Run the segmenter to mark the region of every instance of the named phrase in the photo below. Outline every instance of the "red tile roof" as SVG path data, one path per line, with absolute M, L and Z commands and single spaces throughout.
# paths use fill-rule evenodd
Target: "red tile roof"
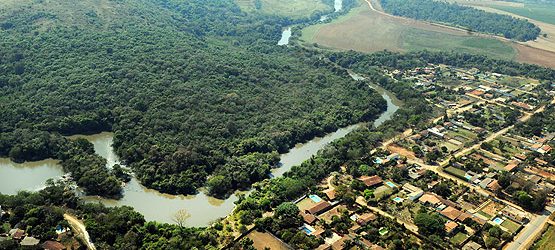
M 309 213 L 315 215 L 331 207 L 331 205 L 329 202 L 325 201 L 322 201 L 316 204 L 312 207 L 307 210 Z
M 374 186 L 383 182 L 383 181 L 380 176 L 375 175 L 373 176 L 362 176 L 358 178 L 360 180 L 365 183 L 366 186 Z

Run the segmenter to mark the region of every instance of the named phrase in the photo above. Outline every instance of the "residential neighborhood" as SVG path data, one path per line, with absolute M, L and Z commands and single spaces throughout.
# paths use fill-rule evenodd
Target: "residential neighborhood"
M 546 91 L 536 80 L 485 72 L 475 69 L 461 69 L 439 64 L 406 71 L 383 71 L 393 79 L 412 81 L 414 90 L 421 93 L 443 113 L 423 128 L 416 128 L 373 150 L 365 163 L 358 166 L 345 166 L 325 179 L 313 193 L 295 201 L 304 225 L 297 230 L 321 240 L 318 249 L 394 249 L 395 244 L 413 245 L 417 248 L 424 246 L 448 249 L 519 249 L 523 246 L 529 247 L 540 237 L 550 218 L 542 216 L 543 211 L 554 211 L 555 168 L 552 149 L 555 145 L 555 133 L 538 126 L 538 117 L 554 116 L 555 91 Z M 263 246 L 253 234 L 266 234 L 266 239 L 274 239 L 283 250 L 289 247 L 276 236 L 267 231 L 259 232 L 255 230 L 246 236 L 254 241 L 254 245 Z

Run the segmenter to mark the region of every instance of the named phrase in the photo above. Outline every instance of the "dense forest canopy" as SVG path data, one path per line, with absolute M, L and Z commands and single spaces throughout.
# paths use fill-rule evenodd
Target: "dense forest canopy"
M 336 70 L 312 52 L 275 46 L 282 27 L 293 21 L 287 18 L 243 13 L 233 0 L 188 1 L 166 0 L 71 1 L 23 1 L 10 4 L 0 10 L 0 31 L 3 41 L 0 45 L 0 89 L 0 111 L 3 115 L 0 125 L 1 138 L 10 138 L 19 133 L 38 134 L 45 133 L 69 135 L 110 130 L 115 132 L 114 148 L 145 185 L 170 193 L 194 193 L 211 176 L 212 194 L 223 195 L 234 189 L 247 187 L 251 183 L 267 177 L 271 167 L 275 164 L 277 152 L 283 152 L 296 143 L 355 122 L 372 119 L 385 108 L 385 101 L 365 84 L 352 81 L 345 72 Z M 18 154 L 14 148 L 34 148 L 33 136 L 22 136 L 23 140 L 1 140 L 1 154 L 19 160 L 37 160 L 38 155 Z M 98 166 L 100 162 L 84 157 L 85 153 L 75 153 L 80 156 L 68 165 Z M 87 173 L 87 184 L 95 181 L 93 173 L 80 172 L 68 167 L 78 180 Z M 94 167 L 99 178 L 114 178 L 107 170 Z M 38 158 L 51 157 L 58 158 L 57 149 L 48 149 L 53 152 Z
M 465 28 L 470 31 L 474 31 L 503 36 L 503 37 L 520 41 L 527 41 L 534 40 L 540 35 L 540 28 L 526 20 L 516 18 L 506 15 L 491 13 L 471 7 L 463 6 L 458 4 L 432 0 L 381 0 L 381 4 L 385 11 L 394 15 L 407 17 L 419 20 L 444 23 Z

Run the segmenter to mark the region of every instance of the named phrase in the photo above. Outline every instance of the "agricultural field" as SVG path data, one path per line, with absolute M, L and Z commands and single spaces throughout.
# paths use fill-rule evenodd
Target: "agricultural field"
M 552 67 L 555 67 L 554 63 L 555 59 L 555 5 L 551 4 L 525 3 L 520 3 L 500 1 L 482 0 L 453 0 L 461 4 L 467 5 L 489 12 L 510 15 L 519 18 L 527 19 L 536 25 L 541 28 L 541 36 L 535 41 L 523 42 L 524 46 L 518 46 L 518 44 L 513 44 L 519 55 L 516 59 L 525 62 L 530 62 Z
M 533 22 L 541 28 L 546 37 L 541 36 L 537 41 L 530 41 L 526 43 L 511 42 L 439 25 L 393 16 L 374 10 L 370 9 L 366 1 L 360 0 L 358 7 L 354 8 L 347 14 L 331 22 L 306 27 L 302 31 L 300 42 L 306 46 L 311 46 L 315 45 L 321 48 L 337 50 L 352 50 L 364 52 L 373 52 L 386 50 L 401 52 L 425 50 L 436 51 L 452 51 L 486 55 L 494 58 L 512 60 L 555 68 L 555 25 L 544 23 Z M 491 8 L 472 5 L 481 9 L 489 8 L 489 11 L 501 12 L 503 11 Z M 464 1 L 466 2 L 479 3 L 475 1 Z
M 317 12 L 328 12 L 333 10 L 333 7 L 331 5 L 327 5 L 321 0 L 236 0 L 237 3 L 243 11 L 251 12 L 252 11 L 259 11 L 266 14 L 275 14 L 280 16 L 284 16 L 294 18 L 304 18 L 309 17 L 313 14 Z
M 478 54 L 485 54 L 496 58 L 507 59 L 514 59 L 516 55 L 516 50 L 506 43 L 495 39 L 477 37 L 463 31 L 459 31 L 422 22 L 391 17 L 372 10 L 366 4 L 362 4 L 347 14 L 330 23 L 310 26 L 302 30 L 301 42 L 309 45 L 315 43 L 324 47 L 345 50 L 351 49 L 364 52 L 372 52 L 385 50 L 396 51 L 416 51 L 424 49 L 435 51 L 454 51 Z

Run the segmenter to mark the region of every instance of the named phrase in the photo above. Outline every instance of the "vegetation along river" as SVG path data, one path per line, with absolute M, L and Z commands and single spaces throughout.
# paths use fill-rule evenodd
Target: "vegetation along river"
M 286 27 L 286 28 L 282 30 L 282 34 L 280 39 L 277 44 L 278 45 L 280 46 L 289 44 L 290 37 L 292 36 L 292 31 L 291 27 Z M 343 0 L 335 0 L 334 5 L 334 12 L 337 12 L 342 10 L 343 6 Z M 320 17 L 320 21 L 325 21 L 329 18 L 328 15 L 323 15 Z
M 121 206 L 125 205 L 133 207 L 145 216 L 145 219 L 171 223 L 173 215 L 180 210 L 186 210 L 190 216 L 186 221 L 186 226 L 206 226 L 216 219 L 227 216 L 234 209 L 234 203 L 238 198 L 235 194 L 224 200 L 209 197 L 202 191 L 195 195 L 170 195 L 146 188 L 134 178 L 124 187 L 123 197 L 119 200 L 115 200 L 96 197 L 84 197 L 88 202 L 100 202 L 108 206 Z M 63 174 L 62 168 L 54 161 L 45 161 L 19 164 L 15 164 L 7 159 L 0 159 L 0 192 L 12 194 L 20 190 L 36 190 L 42 187 L 48 178 L 56 178 Z M 338 129 L 338 130 L 323 137 L 319 137 L 305 143 L 298 144 L 288 152 L 281 155 L 280 167 L 272 170 L 272 175 L 277 178 L 290 170 L 292 166 L 298 165 L 308 159 L 334 140 L 341 138 L 362 125 L 361 123 Z M 69 138 L 83 137 L 93 143 L 96 153 L 107 159 L 108 168 L 119 162 L 112 148 L 112 142 L 113 134 L 105 132 L 93 135 L 76 135 Z M 387 102 L 387 110 L 374 121 L 374 125 L 378 126 L 391 118 L 400 105 L 399 100 L 391 93 L 376 85 L 370 85 L 380 93 Z M 350 75 L 356 80 L 364 79 L 354 73 Z

